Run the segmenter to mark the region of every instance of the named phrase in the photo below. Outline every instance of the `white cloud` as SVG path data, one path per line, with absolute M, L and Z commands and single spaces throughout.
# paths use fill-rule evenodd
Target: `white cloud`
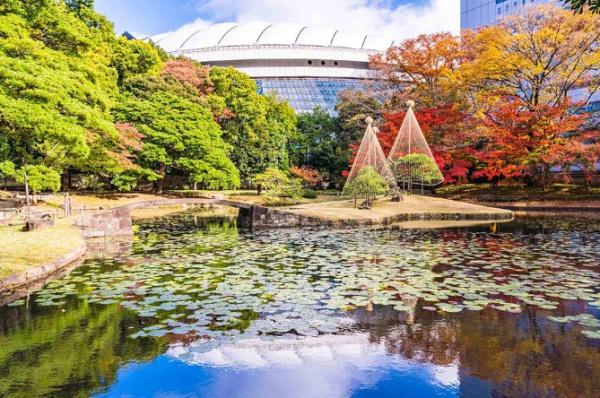
M 219 22 L 227 21 L 242 22 L 258 21 L 271 22 L 293 22 L 305 25 L 327 25 L 342 29 L 383 35 L 399 40 L 416 36 L 420 34 L 447 31 L 458 34 L 460 23 L 460 0 L 430 0 L 424 5 L 405 4 L 393 6 L 390 1 L 380 0 L 204 0 L 197 6 L 201 14 Z

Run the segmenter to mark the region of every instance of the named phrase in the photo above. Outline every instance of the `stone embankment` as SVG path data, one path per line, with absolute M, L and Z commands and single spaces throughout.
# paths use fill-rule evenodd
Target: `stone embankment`
M 378 201 L 371 210 L 361 210 L 354 207 L 352 201 L 345 200 L 325 203 L 314 203 L 292 207 L 288 211 L 314 221 L 319 225 L 333 227 L 353 227 L 363 225 L 375 226 L 380 225 L 388 225 L 399 222 L 416 220 L 455 221 L 508 221 L 514 219 L 513 211 L 438 198 L 415 195 L 405 196 L 402 202 L 393 202 L 389 200 Z
M 525 201 L 521 200 L 509 201 L 496 201 L 487 200 L 478 202 L 484 205 L 513 211 L 519 213 L 537 213 L 560 214 L 570 214 L 593 215 L 600 216 L 600 200 L 567 200 L 545 201 Z
M 437 198 L 423 197 L 414 195 L 399 203 L 387 201 L 377 204 L 373 210 L 360 210 L 353 208 L 350 201 L 339 201 L 323 203 L 316 203 L 288 208 L 273 208 L 244 202 L 227 200 L 222 198 L 184 198 L 143 201 L 104 211 L 81 216 L 75 221 L 75 225 L 81 229 L 85 238 L 127 235 L 133 234 L 131 210 L 152 207 L 182 205 L 229 206 L 238 208 L 238 226 L 245 228 L 321 227 L 353 227 L 363 225 L 389 225 L 399 221 L 422 220 L 456 220 L 495 221 L 510 220 L 515 216 L 511 211 Z
M 21 273 L 7 276 L 0 279 L 0 306 L 26 295 L 31 291 L 36 290 L 44 285 L 49 279 L 65 273 L 81 264 L 87 248 L 85 242 L 75 248 L 70 252 L 53 260 L 47 264 L 29 269 Z
M 238 208 L 238 225 L 243 228 L 323 227 L 354 227 L 362 225 L 389 225 L 397 222 L 415 220 L 450 220 L 505 221 L 513 218 L 513 213 L 510 211 L 436 198 L 415 197 L 407 199 L 399 204 L 388 201 L 377 203 L 373 210 L 360 210 L 353 208 L 350 201 L 342 201 L 319 203 L 288 208 L 277 209 L 244 202 L 232 201 L 221 198 L 184 198 L 141 201 L 119 207 L 78 216 L 74 218 L 73 225 L 79 229 L 83 237 L 88 238 L 110 237 L 134 235 L 131 210 L 168 206 L 230 206 Z M 54 260 L 48 264 L 34 268 L 17 275 L 13 275 L 0 279 L 0 305 L 22 295 L 25 290 L 45 282 L 48 278 L 71 269 L 80 263 L 86 251 L 86 244 L 75 248 L 68 254 Z

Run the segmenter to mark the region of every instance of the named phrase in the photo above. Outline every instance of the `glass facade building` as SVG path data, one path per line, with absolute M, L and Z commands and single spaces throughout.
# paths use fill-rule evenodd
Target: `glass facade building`
M 280 23 L 272 24 L 259 22 L 243 23 L 223 23 L 207 26 L 201 23 L 187 25 L 175 31 L 146 38 L 173 55 L 183 55 L 207 65 L 220 66 L 232 66 L 246 73 L 256 81 L 260 93 L 277 92 L 280 98 L 287 100 L 297 112 L 308 112 L 319 106 L 333 115 L 340 91 L 361 89 L 364 83 L 374 79 L 369 67 L 369 57 L 386 51 L 395 42 L 385 37 L 358 32 L 346 31 L 321 25 L 304 26 L 291 23 Z
M 331 114 L 335 114 L 335 106 L 338 100 L 338 94 L 345 90 L 360 90 L 364 85 L 363 81 L 356 79 L 313 78 L 312 78 L 264 78 L 260 79 L 256 79 L 258 90 L 260 94 L 275 93 L 282 99 L 287 100 L 294 109 L 298 112 L 311 112 L 315 107 L 319 107 Z
M 475 29 L 484 26 L 494 24 L 506 16 L 517 14 L 527 6 L 532 5 L 548 3 L 556 0 L 461 0 L 461 29 Z

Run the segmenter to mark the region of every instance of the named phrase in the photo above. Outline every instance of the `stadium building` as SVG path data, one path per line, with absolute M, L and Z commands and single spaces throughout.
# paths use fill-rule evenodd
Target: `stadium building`
M 222 23 L 209 26 L 187 25 L 176 31 L 147 38 L 172 55 L 183 55 L 207 65 L 236 67 L 255 79 L 260 93 L 275 92 L 283 99 L 288 101 L 297 112 L 308 112 L 318 106 L 334 114 L 339 92 L 348 89 L 360 89 L 373 77 L 369 68 L 369 56 L 386 50 L 394 44 L 393 39 L 321 26 L 306 26 L 290 23 L 248 23 Z

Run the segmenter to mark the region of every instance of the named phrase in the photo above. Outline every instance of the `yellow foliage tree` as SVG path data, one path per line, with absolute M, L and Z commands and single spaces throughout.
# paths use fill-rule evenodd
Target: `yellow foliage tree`
M 466 62 L 455 72 L 456 83 L 465 88 L 469 88 L 489 99 L 490 94 L 516 96 L 531 109 L 539 105 L 557 106 L 567 100 L 569 91 L 576 88 L 585 88 L 582 103 L 600 89 L 600 17 L 589 12 L 577 13 L 552 5 L 544 5 L 530 8 L 518 15 L 507 17 L 501 24 L 484 28 L 474 34 L 467 35 L 465 40 L 471 41 L 465 46 L 471 53 L 471 62 Z

